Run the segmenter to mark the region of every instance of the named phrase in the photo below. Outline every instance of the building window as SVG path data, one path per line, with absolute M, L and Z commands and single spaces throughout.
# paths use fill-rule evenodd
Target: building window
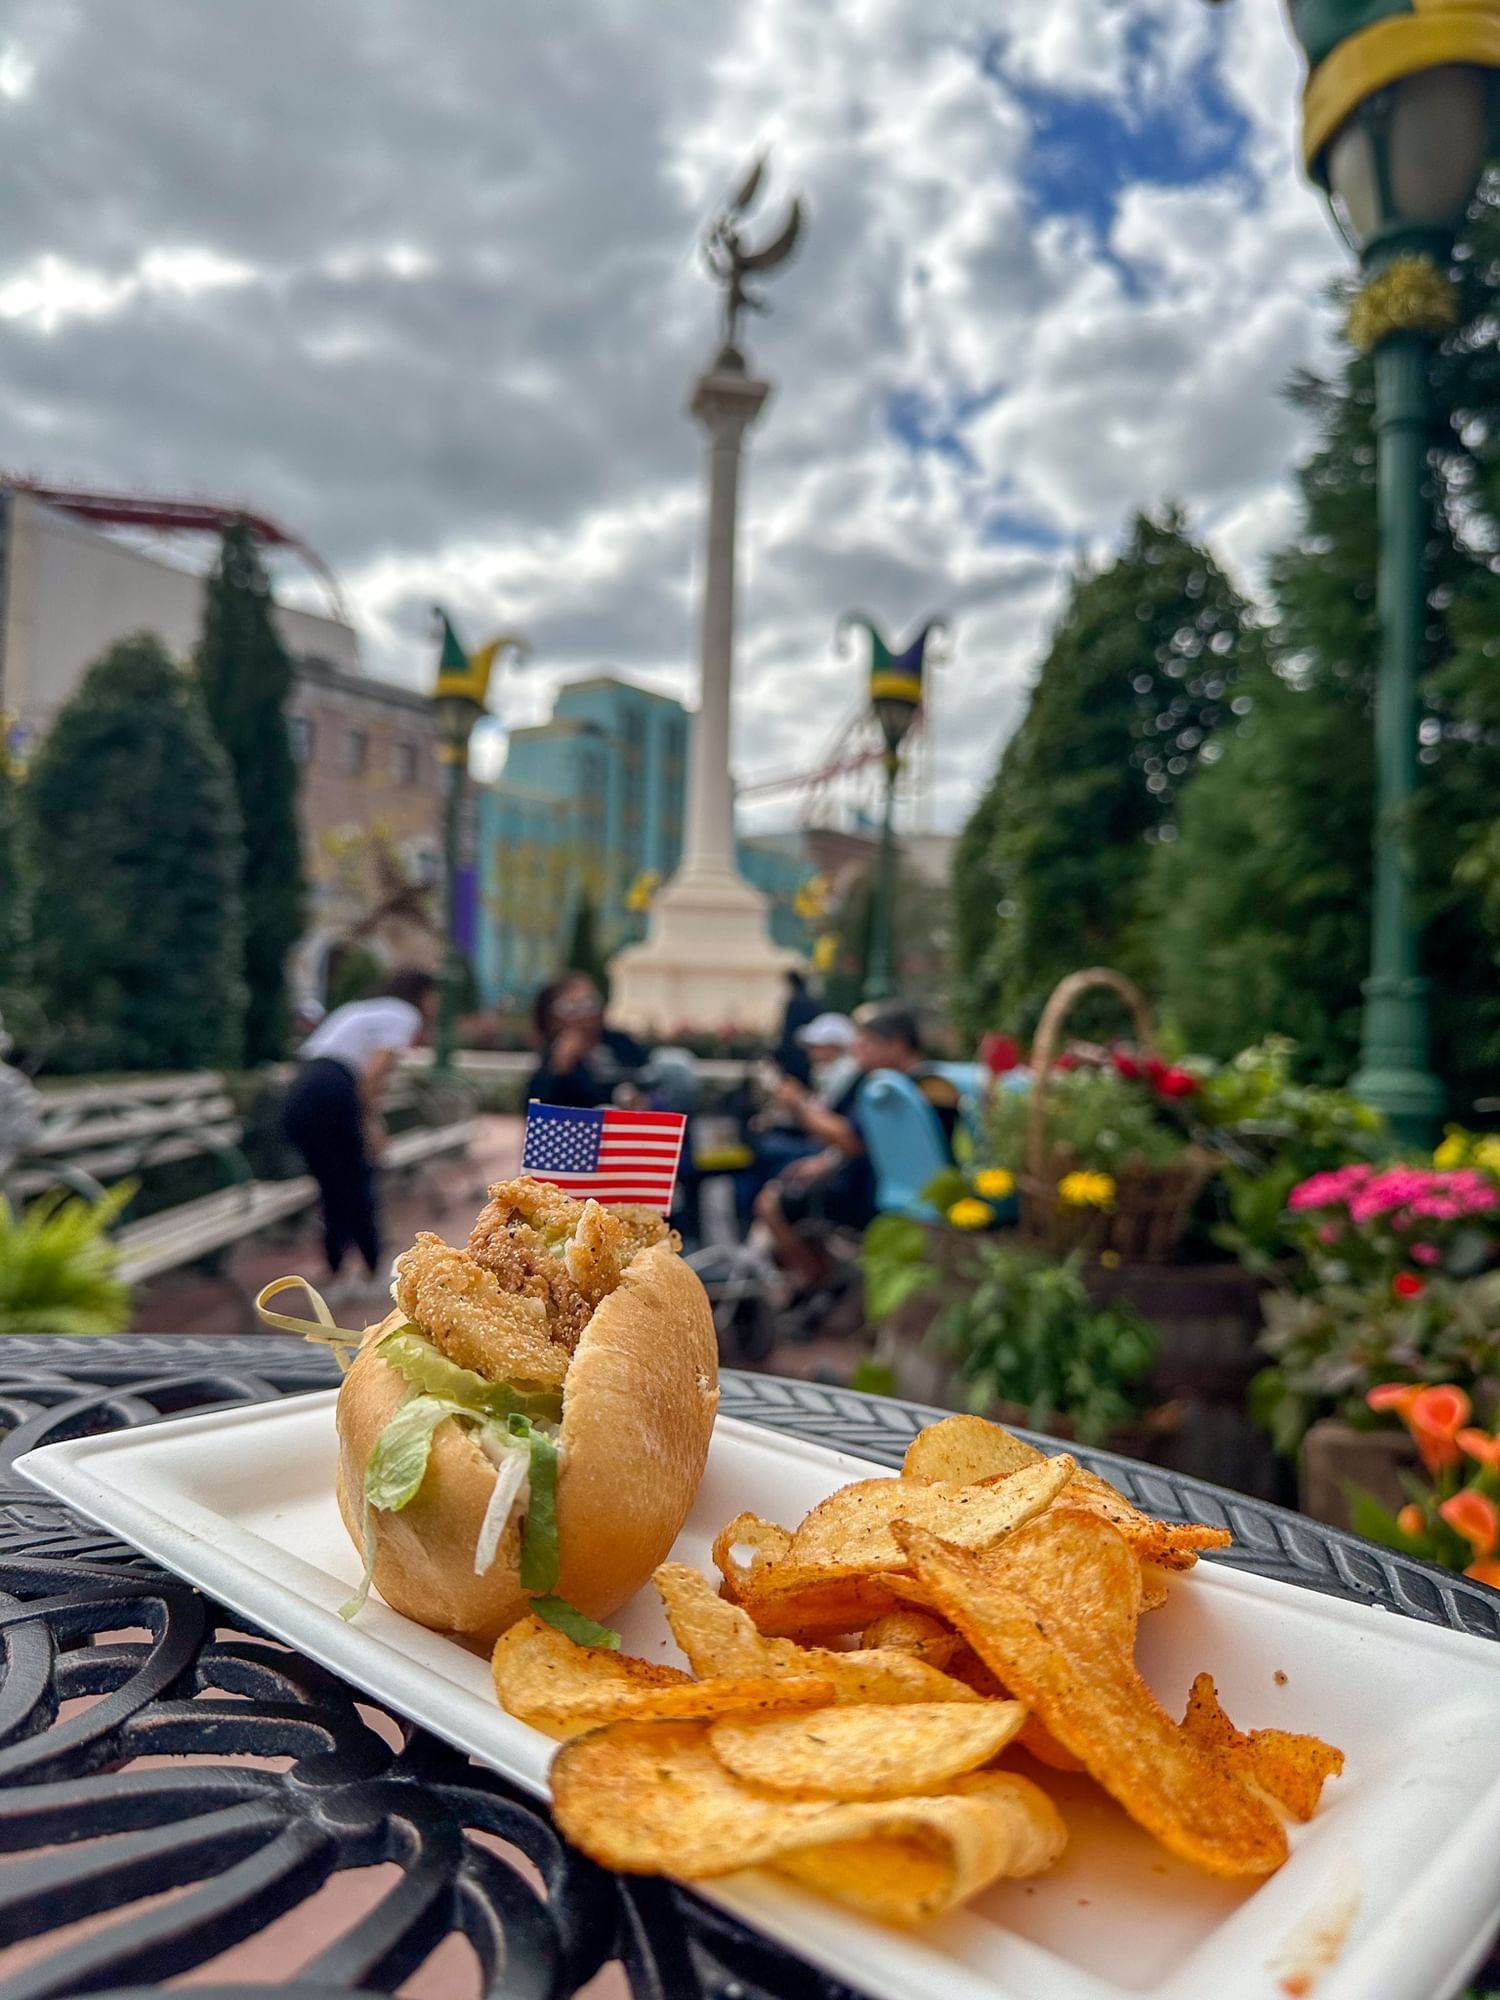
M 294 714 L 287 717 L 287 727 L 290 752 L 294 762 L 300 765 L 308 763 L 312 757 L 314 738 L 313 724 L 310 719 L 304 716 Z
M 417 782 L 418 762 L 417 746 L 410 741 L 403 740 L 396 743 L 394 753 L 395 775 L 397 782 L 405 787 Z
M 362 729 L 352 729 L 347 734 L 345 741 L 345 770 L 351 776 L 363 775 L 367 767 L 369 743 L 368 732 Z

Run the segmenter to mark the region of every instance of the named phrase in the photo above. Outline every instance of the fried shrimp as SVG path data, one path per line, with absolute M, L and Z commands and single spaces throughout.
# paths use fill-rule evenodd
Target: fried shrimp
M 641 1207 L 605 1208 L 593 1200 L 579 1203 L 552 1184 L 527 1178 L 494 1184 L 468 1241 L 469 1256 L 496 1274 L 507 1289 L 523 1288 L 547 1297 L 551 1308 L 570 1330 L 573 1344 L 593 1309 L 617 1287 L 626 1267 L 640 1250 L 666 1239 L 669 1232 L 660 1215 Z
M 396 1260 L 396 1296 L 398 1305 L 451 1360 L 491 1380 L 532 1383 L 549 1388 L 562 1385 L 577 1335 L 571 1342 L 554 1338 L 544 1297 L 505 1290 L 495 1272 L 430 1233 L 420 1233 L 413 1247 Z

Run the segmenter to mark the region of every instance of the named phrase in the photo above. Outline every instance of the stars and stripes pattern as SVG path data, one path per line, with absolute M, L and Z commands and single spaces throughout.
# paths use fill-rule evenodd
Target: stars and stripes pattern
M 591 1109 L 552 1106 L 534 1100 L 529 1104 L 522 1160 L 522 1172 L 557 1185 L 576 1199 L 592 1198 L 604 1205 L 646 1205 L 664 1213 L 669 1211 L 687 1119 L 683 1114 L 632 1110 L 611 1107 Z

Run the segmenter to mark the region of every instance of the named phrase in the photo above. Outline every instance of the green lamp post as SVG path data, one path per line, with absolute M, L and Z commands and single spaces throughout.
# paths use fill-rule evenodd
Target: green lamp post
M 508 649 L 523 658 L 530 649 L 517 635 L 498 636 L 471 655 L 465 652 L 445 611 L 436 607 L 442 647 L 431 699 L 439 730 L 438 755 L 446 767 L 444 826 L 443 955 L 440 975 L 439 1010 L 434 1053 L 434 1074 L 442 1079 L 452 1075 L 457 1013 L 463 978 L 463 962 L 458 940 L 458 891 L 462 819 L 468 779 L 469 745 L 474 728 L 484 711 L 493 664 Z
M 1379 657 L 1375 722 L 1376 775 L 1371 963 L 1364 991 L 1361 1062 L 1351 1088 L 1386 1116 L 1398 1140 L 1428 1141 L 1444 1100 L 1429 1066 L 1427 987 L 1421 975 L 1407 819 L 1417 780 L 1418 675 L 1426 604 L 1423 575 L 1430 362 L 1435 343 L 1455 323 L 1455 298 L 1446 271 L 1452 243 L 1491 151 L 1500 53 L 1500 0 L 1287 0 L 1291 23 L 1309 64 L 1303 99 L 1302 152 L 1307 175 L 1325 191 L 1338 226 L 1360 259 L 1365 281 L 1349 312 L 1348 336 L 1373 357 L 1376 394 Z
M 933 634 L 947 630 L 942 618 L 929 618 L 913 641 L 899 654 L 893 653 L 871 619 L 860 613 L 849 613 L 839 622 L 839 641 L 854 626 L 864 629 L 871 641 L 869 692 L 871 707 L 884 741 L 885 788 L 880 853 L 863 998 L 870 1000 L 890 998 L 896 990 L 894 942 L 894 906 L 896 881 L 895 804 L 902 746 L 923 702 L 923 672 Z

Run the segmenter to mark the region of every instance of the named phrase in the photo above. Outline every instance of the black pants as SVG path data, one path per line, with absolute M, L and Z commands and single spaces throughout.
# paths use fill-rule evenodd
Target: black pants
M 350 1070 L 337 1060 L 316 1057 L 302 1065 L 289 1091 L 284 1111 L 287 1136 L 301 1151 L 320 1189 L 326 1257 L 331 1271 L 339 1271 L 347 1248 L 356 1246 L 374 1276 L 380 1264 L 380 1232 L 373 1172 L 365 1147 L 362 1113 L 356 1080 Z

